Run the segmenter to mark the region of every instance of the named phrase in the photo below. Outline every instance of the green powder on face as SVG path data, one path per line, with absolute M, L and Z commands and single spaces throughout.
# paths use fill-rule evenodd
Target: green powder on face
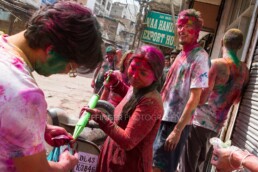
M 40 74 L 46 76 L 48 76 L 52 74 L 60 73 L 64 71 L 68 63 L 69 63 L 68 60 L 57 53 L 53 51 L 50 51 L 48 55 L 47 61 L 44 63 L 40 63 L 42 62 L 37 61 L 35 65 L 35 70 Z

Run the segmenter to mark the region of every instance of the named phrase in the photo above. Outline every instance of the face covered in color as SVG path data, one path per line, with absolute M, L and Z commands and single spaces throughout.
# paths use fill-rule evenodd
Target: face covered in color
M 135 88 L 138 89 L 146 87 L 152 84 L 156 79 L 154 74 L 150 66 L 146 60 L 145 59 L 135 58 L 131 61 L 131 62 L 128 69 L 128 76 L 130 84 Z
M 55 52 L 51 50 L 50 52 L 49 50 L 48 56 L 46 62 L 42 63 L 42 62 L 37 61 L 35 65 L 35 71 L 39 74 L 45 76 L 49 76 L 53 74 L 62 73 L 67 73 L 68 71 L 66 70 L 67 66 L 69 63 L 69 61 Z
M 179 39 L 179 43 L 182 45 L 192 44 L 192 43 L 196 42 L 199 30 L 195 27 L 194 23 L 197 19 L 193 17 L 183 16 L 182 16 L 178 19 L 177 24 L 177 31 Z
M 105 57 L 108 61 L 109 63 L 113 63 L 115 56 L 115 54 L 113 53 L 107 53 Z

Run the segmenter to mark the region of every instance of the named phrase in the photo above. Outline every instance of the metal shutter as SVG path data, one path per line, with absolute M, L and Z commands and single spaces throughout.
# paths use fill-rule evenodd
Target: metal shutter
M 232 140 L 232 144 L 237 146 L 243 149 L 246 149 L 254 154 L 258 155 L 258 45 L 256 42 L 256 49 L 253 56 L 253 59 L 250 70 L 250 75 L 249 82 L 242 99 L 237 116 L 231 139 Z

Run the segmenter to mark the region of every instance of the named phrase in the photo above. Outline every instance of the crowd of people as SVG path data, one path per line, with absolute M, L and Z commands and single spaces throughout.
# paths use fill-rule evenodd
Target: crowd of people
M 210 138 L 219 136 L 231 106 L 239 102 L 249 77 L 248 67 L 237 56 L 237 52 L 242 46 L 244 38 L 242 32 L 238 29 L 230 29 L 225 33 L 221 42 L 222 58 L 210 60 L 208 53 L 197 42 L 203 23 L 200 12 L 193 9 L 184 10 L 179 13 L 176 25 L 181 50 L 175 50 L 164 56 L 160 49 L 152 45 L 144 45 L 136 50 L 128 50 L 123 55 L 123 50 L 111 45 L 105 47 L 105 56 L 102 55 L 103 43 L 101 38 L 100 27 L 96 18 L 88 8 L 71 2 L 58 2 L 42 8 L 31 17 L 24 31 L 10 36 L 2 33 L 0 40 L 0 67 L 1 71 L 0 78 L 0 109 L 1 123 L 0 128 L 1 140 L 0 171 L 14 172 L 69 171 L 78 163 L 78 154 L 66 151 L 61 154 L 58 162 L 47 161 L 44 141 L 53 146 L 60 146 L 68 142 L 72 144 L 76 140 L 63 128 L 46 124 L 47 104 L 43 92 L 37 85 L 31 73 L 33 71 L 45 76 L 60 73 L 70 73 L 70 77 L 76 76 L 76 68 L 88 72 L 94 71 L 91 85 L 95 94 L 99 94 L 100 99 L 108 101 L 115 107 L 114 114 L 114 120 L 110 120 L 104 112 L 84 106 L 81 111 L 86 111 L 90 113 L 92 118 L 108 136 L 103 145 L 98 160 L 96 172 L 191 172 L 204 171 L 204 165 L 208 160 L 208 152 L 212 148 L 209 142 Z M 258 159 L 255 155 L 235 147 L 223 148 L 214 147 L 213 155 L 211 161 L 218 171 L 231 171 L 243 168 L 256 172 Z M 66 140 L 53 141 L 53 137 L 64 135 Z

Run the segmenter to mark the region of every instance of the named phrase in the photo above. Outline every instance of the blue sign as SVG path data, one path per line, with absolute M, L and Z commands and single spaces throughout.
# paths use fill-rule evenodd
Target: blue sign
M 42 3 L 47 4 L 53 4 L 57 2 L 57 0 L 42 0 Z

